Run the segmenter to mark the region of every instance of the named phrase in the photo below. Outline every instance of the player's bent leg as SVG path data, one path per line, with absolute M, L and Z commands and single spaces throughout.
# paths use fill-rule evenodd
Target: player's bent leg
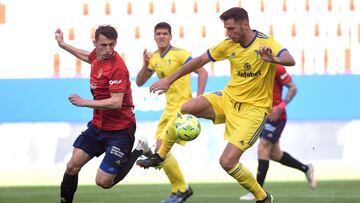
M 266 198 L 267 194 L 257 182 L 250 171 L 243 165 L 239 162 L 239 160 L 243 152 L 239 148 L 234 145 L 230 143 L 228 143 L 220 159 L 220 164 L 225 171 L 231 176 L 235 179 L 237 180 L 237 182 L 254 195 L 257 200 L 262 200 Z
M 161 201 L 161 203 L 165 203 L 182 202 L 189 198 L 193 193 L 192 189 L 188 186 L 184 178 L 181 170 L 175 157 L 175 156 L 170 153 L 169 153 L 164 162 L 162 166 L 171 184 L 171 190 L 172 192 L 170 196 L 166 199 Z
M 108 189 L 110 188 L 114 185 L 114 181 L 116 174 L 111 174 L 104 171 L 100 168 L 99 168 L 97 172 L 96 179 L 96 185 L 97 185 L 104 189 Z
M 283 152 L 280 147 L 280 143 L 279 142 L 275 142 L 277 143 L 274 143 L 271 149 L 270 156 L 270 158 L 271 160 L 279 162 L 283 155 Z
M 142 155 L 149 157 L 152 155 L 152 152 L 150 148 L 146 139 L 139 139 L 136 147 L 131 153 L 128 161 L 123 165 L 118 173 L 117 173 L 115 179 L 114 177 L 113 185 L 114 185 L 123 180 L 130 171 L 137 159 Z
M 256 179 L 262 188 L 263 187 L 267 173 L 269 166 L 269 159 L 271 151 L 273 146 L 272 143 L 267 140 L 263 138 L 261 138 L 258 147 L 258 165 Z
M 203 96 L 199 96 L 190 100 L 183 104 L 180 110 L 181 113 L 184 114 L 191 114 L 199 118 L 203 118 L 213 120 L 214 122 L 215 118 L 215 113 L 210 102 Z
M 259 159 L 268 160 L 270 159 L 271 151 L 272 153 L 273 144 L 269 141 L 263 138 L 260 138 L 259 144 L 258 147 L 258 157 Z
M 175 132 L 174 123 L 177 117 L 175 116 L 169 120 L 169 124 L 167 125 L 167 129 L 165 135 L 162 140 L 162 143 L 159 148 L 160 149 L 155 152 L 162 158 L 160 159 L 165 159 L 165 158 L 170 151 L 171 149 L 178 139 Z
M 78 148 L 74 148 L 72 156 L 69 162 L 68 162 L 66 171 L 64 174 L 63 179 L 61 183 L 60 190 L 61 202 L 64 203 L 72 203 L 74 195 L 77 189 L 78 181 L 78 174 L 80 170 L 80 169 L 92 158 L 82 150 Z
M 178 191 L 185 192 L 187 188 L 187 183 L 186 183 L 179 165 L 174 155 L 170 153 L 169 153 L 164 162 L 162 167 L 169 180 L 171 184 L 171 189 L 173 193 L 176 193 Z
M 175 116 L 168 121 L 167 128 L 165 135 L 162 139 L 161 145 L 160 146 L 158 151 L 157 149 L 155 153 L 151 156 L 145 159 L 139 160 L 135 163 L 141 167 L 146 168 L 153 167 L 157 167 L 161 166 L 171 149 L 176 142 L 178 138 L 177 138 L 174 127 L 174 123 L 176 119 L 176 116 Z
M 274 145 L 270 156 L 271 160 L 277 161 L 283 165 L 300 170 L 300 171 L 304 172 L 307 180 L 311 189 L 315 189 L 317 183 L 314 174 L 314 167 L 310 164 L 306 165 L 301 162 L 293 157 L 289 154 L 288 153 L 281 150 L 279 142 L 278 142 L 274 144 Z

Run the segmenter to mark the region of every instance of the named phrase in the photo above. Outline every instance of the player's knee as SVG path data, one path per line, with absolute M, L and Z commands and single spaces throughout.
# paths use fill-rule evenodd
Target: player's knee
M 273 152 L 272 152 L 270 156 L 270 158 L 271 160 L 279 162 L 282 156 L 282 154 L 281 153 Z
M 259 159 L 269 159 L 270 157 L 271 147 L 272 146 L 264 143 L 265 142 L 260 142 L 258 146 L 258 155 Z
M 185 103 L 181 106 L 180 111 L 182 114 L 191 114 L 191 110 L 192 108 L 190 103 L 188 102 Z
M 96 178 L 96 185 L 97 185 L 102 188 L 105 189 L 110 189 L 113 185 L 112 181 L 109 181 L 105 179 L 98 178 L 97 180 Z
M 230 159 L 228 159 L 221 157 L 219 161 L 220 164 L 222 168 L 226 171 L 228 171 L 232 169 L 236 166 L 237 163 L 233 163 Z
M 81 167 L 76 164 L 75 164 L 71 162 L 70 162 L 67 164 L 66 173 L 70 175 L 74 175 L 78 174 L 81 168 Z

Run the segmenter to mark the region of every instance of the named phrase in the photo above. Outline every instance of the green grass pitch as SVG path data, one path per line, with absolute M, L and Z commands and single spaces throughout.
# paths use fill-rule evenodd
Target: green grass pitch
M 318 182 L 318 186 L 315 190 L 311 190 L 305 182 L 270 182 L 266 183 L 266 189 L 274 195 L 276 203 L 360 203 L 360 180 L 353 181 L 322 181 Z M 156 203 L 168 196 L 170 192 L 168 185 L 164 184 L 151 185 L 129 184 L 121 184 L 109 190 L 105 190 L 95 186 L 89 186 L 79 185 L 74 201 L 76 203 Z M 195 194 L 185 202 L 190 203 L 233 203 L 241 202 L 238 197 L 246 193 L 245 189 L 235 183 L 205 183 L 201 184 L 195 183 L 191 184 Z M 59 186 L 40 186 L 36 187 L 0 187 L 0 203 L 44 203 L 59 202 L 58 194 L 59 192 Z M 249 201 L 241 201 L 244 202 L 251 202 Z

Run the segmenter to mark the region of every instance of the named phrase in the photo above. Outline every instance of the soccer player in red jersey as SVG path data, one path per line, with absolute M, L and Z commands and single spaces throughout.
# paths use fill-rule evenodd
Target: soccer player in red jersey
M 269 159 L 280 163 L 286 166 L 294 168 L 304 172 L 311 188 L 314 189 L 316 186 L 316 181 L 314 175 L 314 168 L 311 164 L 307 165 L 304 164 L 294 158 L 289 154 L 281 149 L 279 140 L 286 123 L 287 119 L 285 108 L 287 104 L 291 101 L 297 92 L 297 88 L 290 75 L 288 74 L 283 66 L 277 64 L 273 90 L 273 105 L 272 110 L 267 119 L 267 121 L 261 135 L 260 142 L 258 146 L 258 160 L 257 181 L 262 187 L 269 167 Z M 240 200 L 256 200 L 252 193 L 249 193 L 240 197 Z M 282 94 L 284 85 L 288 90 L 284 99 L 282 99 Z
M 69 101 L 74 105 L 80 107 L 87 107 L 93 109 L 93 118 L 88 124 L 88 128 L 78 136 L 73 145 L 74 147 L 71 159 L 67 164 L 66 170 L 61 185 L 61 203 L 67 203 L 72 202 L 74 194 L 77 188 L 78 180 L 78 173 L 85 164 L 95 156 L 99 156 L 105 152 L 105 156 L 100 165 L 96 177 L 96 184 L 105 189 L 110 188 L 125 177 L 138 157 L 146 150 L 138 148 L 132 153 L 132 150 L 135 138 L 134 136 L 136 127 L 130 79 L 128 70 L 123 60 L 114 49 L 117 41 L 117 32 L 112 26 L 106 25 L 98 27 L 95 33 L 95 39 L 93 42 L 95 49 L 91 52 L 79 49 L 65 43 L 63 37 L 63 32 L 59 29 L 56 30 L 55 37 L 60 47 L 82 60 L 91 64 L 90 85 L 93 100 L 88 100 L 81 98 L 78 94 L 73 94 L 68 97 Z

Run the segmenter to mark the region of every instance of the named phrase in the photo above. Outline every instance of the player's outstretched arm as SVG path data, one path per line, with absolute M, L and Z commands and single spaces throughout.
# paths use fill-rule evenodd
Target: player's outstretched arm
M 189 62 L 183 65 L 184 66 L 170 76 L 162 79 L 154 83 L 150 86 L 150 92 L 153 93 L 158 92 L 159 95 L 165 93 L 169 88 L 172 83 L 183 76 L 192 72 L 202 67 L 210 61 L 206 52 L 203 54 L 195 58 Z
M 194 71 L 197 75 L 198 73 L 198 83 L 197 96 L 200 96 L 204 93 L 207 80 L 208 76 L 208 72 L 202 67 L 203 68 L 200 68 Z
M 106 99 L 98 100 L 87 100 L 83 99 L 79 96 L 77 94 L 73 94 L 68 97 L 69 101 L 74 105 L 80 107 L 87 107 L 95 109 L 117 109 L 121 108 L 123 100 L 124 94 L 125 93 L 110 93 L 111 97 Z
M 276 57 L 274 56 L 270 47 L 269 47 L 264 46 L 259 48 L 258 52 L 263 60 L 268 62 L 280 64 L 284 66 L 293 66 L 295 65 L 295 61 L 291 54 L 286 50 L 282 52 L 280 56 Z
M 60 47 L 67 51 L 76 57 L 85 62 L 90 63 L 88 56 L 89 56 L 90 52 L 80 49 L 77 48 L 65 43 L 64 40 L 64 38 L 62 30 L 59 27 L 55 32 L 55 39 L 57 40 L 59 47 Z

